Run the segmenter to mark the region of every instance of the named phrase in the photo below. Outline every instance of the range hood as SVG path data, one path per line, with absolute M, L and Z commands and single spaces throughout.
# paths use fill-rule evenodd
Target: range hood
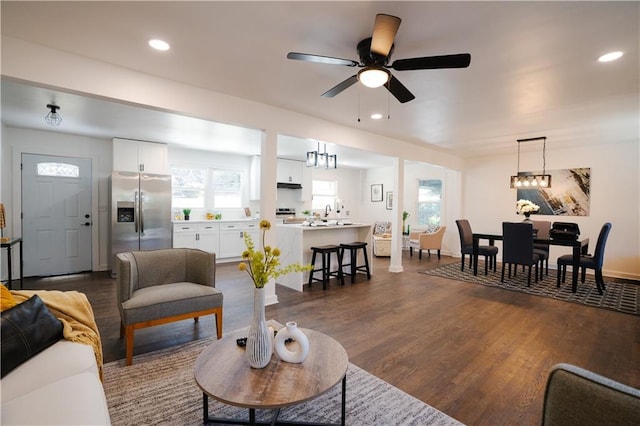
M 299 183 L 277 182 L 277 188 L 288 189 L 302 189 L 302 185 Z

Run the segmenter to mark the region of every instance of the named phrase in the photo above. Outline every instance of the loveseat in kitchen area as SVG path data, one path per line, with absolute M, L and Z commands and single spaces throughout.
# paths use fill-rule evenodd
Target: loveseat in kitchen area
M 74 291 L 10 291 L 0 285 L 2 292 L 2 377 L 0 381 L 1 413 L 0 424 L 5 425 L 28 425 L 32 424 L 61 425 L 110 425 L 110 417 L 102 383 L 102 349 L 98 330 L 91 306 L 84 294 Z

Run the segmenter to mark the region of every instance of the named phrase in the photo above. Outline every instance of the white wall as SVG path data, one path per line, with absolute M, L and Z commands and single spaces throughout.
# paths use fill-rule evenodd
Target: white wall
M 585 146 L 578 149 L 567 149 L 547 150 L 547 170 L 586 167 L 591 167 L 590 215 L 585 217 L 567 216 L 535 216 L 541 220 L 578 222 L 582 237 L 588 237 L 590 241 L 589 251 L 593 253 L 600 229 L 605 222 L 611 222 L 613 226 L 607 244 L 605 254 L 604 274 L 623 278 L 640 279 L 640 144 L 637 140 L 596 146 Z M 475 232 L 500 233 L 502 221 L 521 221 L 522 217 L 515 213 L 516 191 L 509 188 L 509 177 L 516 173 L 516 156 L 510 155 L 477 158 L 468 161 L 464 171 L 462 216 L 468 218 Z M 521 154 L 521 171 L 541 169 L 541 151 Z M 555 264 L 555 258 L 567 252 L 563 248 L 552 247 L 550 264 Z
M 3 132 L 2 155 L 2 198 L 7 216 L 7 234 L 14 236 L 22 236 L 20 215 L 21 211 L 21 177 L 20 166 L 22 153 L 35 153 L 73 157 L 88 158 L 92 159 L 92 173 L 93 177 L 92 192 L 92 215 L 93 219 L 92 236 L 92 262 L 94 270 L 107 270 L 110 255 L 108 251 L 110 198 L 109 191 L 109 179 L 112 168 L 112 140 L 108 140 L 58 133 L 6 127 Z M 18 271 L 17 264 L 14 270 Z
M 362 183 L 360 199 L 361 212 L 360 215 L 363 222 L 373 223 L 379 221 L 385 221 L 394 222 L 393 210 L 386 209 L 387 192 L 393 192 L 394 190 L 396 171 L 394 167 L 381 167 L 367 170 Z M 375 184 L 383 184 L 383 201 L 379 202 L 371 202 L 371 185 Z M 401 232 L 402 223 L 394 224 L 394 232 Z

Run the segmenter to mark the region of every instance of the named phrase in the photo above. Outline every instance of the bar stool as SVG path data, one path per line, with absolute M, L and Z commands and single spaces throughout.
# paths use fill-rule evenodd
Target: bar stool
M 324 245 L 326 246 L 311 247 L 312 253 L 312 257 L 311 264 L 314 269 L 310 271 L 308 283 L 310 287 L 313 281 L 323 282 L 323 290 L 326 290 L 331 276 L 337 277 L 340 281 L 341 285 L 344 285 L 344 278 L 340 267 L 341 259 L 341 248 L 337 245 Z M 331 253 L 335 253 L 338 260 L 338 270 L 331 272 Z M 322 257 L 322 267 L 317 270 L 315 264 L 316 256 L 319 252 Z M 322 272 L 322 278 L 314 278 L 314 272 Z
M 340 244 L 340 267 L 341 271 L 345 266 L 350 266 L 351 283 L 353 283 L 357 272 L 366 273 L 368 280 L 371 277 L 369 267 L 368 257 L 366 248 L 368 244 L 365 242 L 353 242 L 349 243 L 344 243 Z M 362 249 L 364 260 L 364 265 L 357 265 L 358 253 L 358 249 Z M 345 250 L 349 250 L 350 263 L 343 263 Z

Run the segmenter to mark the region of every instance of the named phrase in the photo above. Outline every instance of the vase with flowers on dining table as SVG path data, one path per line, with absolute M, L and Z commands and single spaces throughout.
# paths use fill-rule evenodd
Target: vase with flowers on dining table
M 272 279 L 291 272 L 311 271 L 312 265 L 306 265 L 292 264 L 281 268 L 279 262 L 280 250 L 269 246 L 265 244 L 265 233 L 272 226 L 268 220 L 261 220 L 259 226 L 262 231 L 262 250 L 256 249 L 249 233 L 244 233 L 244 240 L 247 248 L 242 254 L 243 261 L 239 263 L 238 269 L 247 271 L 254 284 L 254 302 L 253 317 L 246 343 L 246 355 L 249 365 L 253 368 L 264 368 L 269 364 L 273 351 L 273 334 L 269 329 L 265 316 L 265 285 Z
M 524 222 L 531 222 L 530 215 L 538 212 L 540 208 L 539 206 L 529 200 L 521 199 L 517 201 L 516 207 L 517 213 L 525 216 Z

